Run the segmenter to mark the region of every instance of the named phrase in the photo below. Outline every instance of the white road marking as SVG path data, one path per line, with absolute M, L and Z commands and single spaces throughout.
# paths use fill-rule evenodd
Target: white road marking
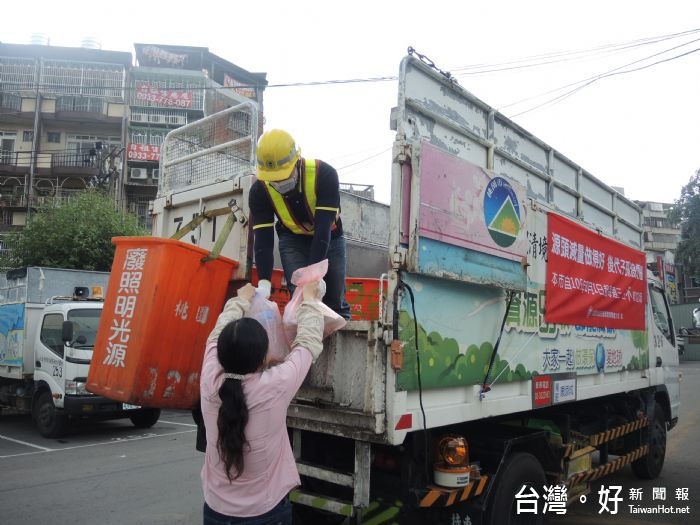
M 106 445 L 110 445 L 153 438 L 170 436 L 195 432 L 194 428 L 193 430 L 186 430 L 162 434 L 151 434 L 125 438 L 118 438 L 111 441 L 81 445 L 52 449 L 41 447 L 27 443 L 22 443 L 31 446 L 42 449 L 43 450 L 7 455 L 1 455 L 0 459 L 39 454 L 50 452 L 55 452 Z
M 52 451 L 55 449 L 49 449 L 51 448 L 44 447 L 23 441 L 11 438 L 7 436 L 1 435 L 0 434 L 0 439 L 3 439 L 11 442 L 30 447 L 39 449 L 42 451 Z M 0 457 L 4 457 L 5 456 L 0 456 Z
M 171 421 L 165 421 L 161 419 L 159 419 L 159 423 L 162 423 L 179 425 L 196 428 L 197 426 L 196 424 L 192 423 L 183 423 Z

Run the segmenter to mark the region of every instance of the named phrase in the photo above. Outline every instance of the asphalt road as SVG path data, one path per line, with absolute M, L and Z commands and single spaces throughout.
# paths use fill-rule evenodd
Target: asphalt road
M 45 439 L 36 434 L 28 415 L 0 414 L 0 524 L 7 525 L 38 523 L 43 525 L 190 524 L 201 523 L 202 494 L 199 476 L 203 455 L 195 450 L 195 427 L 188 412 L 164 411 L 159 422 L 147 431 L 134 428 L 128 420 L 111 421 L 74 427 L 64 439 Z M 620 486 L 618 513 L 614 515 L 601 511 L 598 491 L 601 484 L 594 486 L 585 503 L 568 508 L 566 514 L 549 520 L 555 524 L 598 524 L 602 522 L 618 525 L 653 523 L 660 525 L 700 523 L 700 363 L 683 363 L 682 400 L 681 416 L 678 426 L 669 433 L 665 467 L 661 476 L 652 482 L 635 479 L 629 467 L 601 481 L 604 487 Z M 629 504 L 644 507 L 682 507 L 689 506 L 690 514 L 630 514 Z M 652 500 L 654 488 L 666 488 L 666 500 Z M 641 489 L 641 501 L 630 501 L 630 489 Z M 676 489 L 688 489 L 688 501 L 676 499 Z
M 158 423 L 146 431 L 133 427 L 127 419 L 75 427 L 64 439 L 45 439 L 36 433 L 28 416 L 0 415 L 0 523 L 7 525 L 34 523 L 49 525 L 70 524 L 74 525 L 113 524 L 201 524 L 202 494 L 199 474 L 204 456 L 195 450 L 195 427 L 189 412 L 164 411 Z
M 681 410 L 678 425 L 668 433 L 665 463 L 661 474 L 656 480 L 639 480 L 628 467 L 601 480 L 593 486 L 585 504 L 576 504 L 568 508 L 566 515 L 553 517 L 550 523 L 558 525 L 578 525 L 608 523 L 612 525 L 626 525 L 651 523 L 659 525 L 695 524 L 700 523 L 700 362 L 686 362 L 681 364 L 682 375 L 681 390 Z M 622 487 L 619 496 L 624 501 L 618 502 L 617 515 L 602 510 L 600 490 L 601 486 L 608 490 L 612 486 Z M 689 514 L 676 514 L 664 513 L 654 514 L 630 513 L 629 505 L 636 507 L 689 507 Z M 630 497 L 631 489 L 641 489 L 641 500 L 632 500 Z M 688 500 L 677 499 L 677 489 L 687 489 Z M 665 500 L 654 499 L 654 489 L 658 493 L 665 488 Z M 613 511 L 613 504 L 608 502 L 607 508 Z

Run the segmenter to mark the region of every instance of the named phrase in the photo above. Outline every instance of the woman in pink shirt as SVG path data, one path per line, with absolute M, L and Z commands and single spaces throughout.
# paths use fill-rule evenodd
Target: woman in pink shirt
M 249 284 L 240 289 L 237 296 L 227 302 L 207 342 L 200 381 L 201 405 L 207 440 L 205 459 L 201 474 L 204 497 L 204 525 L 242 524 L 255 525 L 292 524 L 291 507 L 287 495 L 300 481 L 286 428 L 287 409 L 313 362 L 322 352 L 323 316 L 318 301 L 323 295 L 322 285 L 313 282 L 303 288 L 304 299 L 298 311 L 298 332 L 291 351 L 282 363 L 268 368 L 265 361 L 268 348 L 267 334 L 260 323 L 245 316 L 256 289 Z

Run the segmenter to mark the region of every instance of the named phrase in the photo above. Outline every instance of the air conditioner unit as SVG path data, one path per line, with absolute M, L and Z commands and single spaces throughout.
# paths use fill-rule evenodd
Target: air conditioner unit
M 147 179 L 147 169 L 145 168 L 131 168 L 130 171 L 130 178 L 133 180 L 143 180 Z
M 159 179 L 159 169 L 153 169 L 152 172 L 152 179 L 157 180 Z

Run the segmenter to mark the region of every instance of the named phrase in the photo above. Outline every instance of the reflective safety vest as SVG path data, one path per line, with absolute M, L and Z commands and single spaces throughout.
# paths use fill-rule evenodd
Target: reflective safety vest
M 282 224 L 294 234 L 309 235 L 314 235 L 314 227 L 313 222 L 303 223 L 298 222 L 290 210 L 282 194 L 278 191 L 267 181 L 263 181 L 270 197 L 275 211 Z M 302 175 L 303 179 L 303 194 L 312 222 L 316 209 L 316 160 L 305 159 L 305 171 Z M 337 208 L 319 207 L 318 209 L 328 210 L 337 212 Z M 334 223 L 331 229 L 335 229 L 336 225 Z

